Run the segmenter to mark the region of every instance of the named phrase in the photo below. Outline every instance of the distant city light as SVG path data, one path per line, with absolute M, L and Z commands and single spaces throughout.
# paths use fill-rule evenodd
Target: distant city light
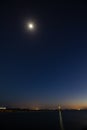
M 6 110 L 6 107 L 0 107 L 0 110 Z
M 61 108 L 61 106 L 58 106 L 59 111 Z
M 77 110 L 81 110 L 79 107 Z
M 35 109 L 36 110 L 38 110 L 36 111 L 40 110 L 37 106 Z

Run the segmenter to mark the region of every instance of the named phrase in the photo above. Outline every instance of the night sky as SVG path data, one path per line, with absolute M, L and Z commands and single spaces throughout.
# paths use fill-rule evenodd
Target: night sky
M 52 107 L 56 107 L 59 103 L 64 107 L 87 107 L 87 101 L 86 103 L 87 97 L 87 4 L 82 2 L 73 2 L 67 3 L 63 2 L 59 3 L 55 2 L 29 2 L 31 1 L 17 2 L 10 1 L 8 2 L 1 2 L 0 7 L 0 106 L 17 107 L 27 107 L 25 108 L 34 107 L 42 107 L 46 108 L 47 107 L 51 108 Z M 26 28 L 27 23 L 31 20 L 34 22 L 36 26 L 35 30 L 31 31 Z

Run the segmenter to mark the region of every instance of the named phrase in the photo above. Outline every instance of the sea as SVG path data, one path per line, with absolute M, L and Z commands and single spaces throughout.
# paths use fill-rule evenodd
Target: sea
M 60 118 L 59 113 L 59 111 L 55 110 L 46 110 L 41 111 L 33 111 L 25 112 L 27 111 L 22 112 L 18 111 L 20 112 L 0 112 L 0 130 L 9 130 L 7 129 L 11 130 L 15 129 L 15 130 L 19 129 L 20 130 L 24 129 L 22 130 L 87 130 L 87 110 L 82 110 L 78 111 L 74 110 L 63 110 L 61 111 L 62 123 L 63 128 L 61 128 Z

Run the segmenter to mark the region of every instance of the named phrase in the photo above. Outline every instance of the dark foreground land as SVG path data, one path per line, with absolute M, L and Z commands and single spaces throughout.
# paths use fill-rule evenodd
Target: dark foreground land
M 0 112 L 0 130 L 8 129 L 11 130 L 16 129 L 14 130 L 18 129 L 23 130 L 21 129 L 26 130 L 60 130 L 59 118 L 59 114 L 58 111 L 36 111 L 22 112 L 18 111 L 20 112 Z M 62 116 L 63 120 L 64 130 L 87 130 L 87 111 L 62 111 Z

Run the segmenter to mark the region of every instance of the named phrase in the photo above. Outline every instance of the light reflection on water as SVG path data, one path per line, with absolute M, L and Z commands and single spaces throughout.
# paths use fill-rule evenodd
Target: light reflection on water
M 34 112 L 21 112 L 17 113 L 19 112 L 7 113 L 0 113 L 0 127 L 3 126 L 3 130 L 4 130 L 4 128 L 11 130 L 10 129 L 12 130 L 13 126 L 15 129 L 20 128 L 20 129 L 23 128 L 27 130 L 28 129 L 36 130 L 34 129 L 42 130 L 46 130 L 44 129 L 51 130 L 60 130 L 60 123 L 61 125 L 61 130 L 87 130 L 87 111 L 62 111 L 62 113 L 58 111 L 38 111 Z M 12 128 L 11 126 L 12 124 Z
M 60 126 L 61 130 L 64 130 L 63 122 L 62 117 L 61 110 L 59 110 L 59 116 Z

